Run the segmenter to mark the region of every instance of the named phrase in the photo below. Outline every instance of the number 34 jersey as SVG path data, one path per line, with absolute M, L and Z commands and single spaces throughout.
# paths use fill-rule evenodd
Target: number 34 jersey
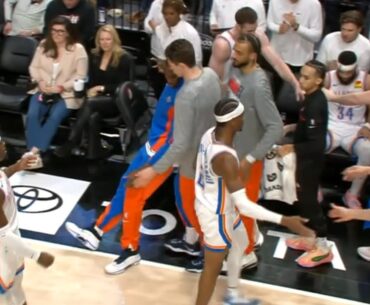
M 367 108 L 365 105 L 351 106 L 342 105 L 338 103 L 330 102 L 328 107 L 329 113 L 329 129 L 334 128 L 341 128 L 347 125 L 353 125 L 360 126 L 365 123 L 365 116 Z M 345 85 L 341 83 L 337 76 L 336 70 L 328 72 L 330 89 L 337 95 L 343 95 L 362 92 L 370 88 L 365 88 L 366 84 L 366 80 L 367 74 L 363 71 L 359 71 L 356 77 L 351 84 Z

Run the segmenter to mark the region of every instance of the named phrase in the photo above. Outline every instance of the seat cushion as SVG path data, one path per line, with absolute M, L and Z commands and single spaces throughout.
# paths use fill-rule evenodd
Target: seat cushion
M 22 112 L 25 108 L 29 95 L 27 93 L 27 89 L 25 88 L 21 88 L 17 87 L 4 83 L 0 82 L 0 111 L 9 112 Z

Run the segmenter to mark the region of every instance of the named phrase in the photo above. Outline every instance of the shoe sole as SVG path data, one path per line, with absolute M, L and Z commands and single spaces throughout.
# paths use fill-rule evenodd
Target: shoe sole
M 166 244 L 165 243 L 164 247 L 169 250 L 175 253 L 182 253 L 186 254 L 190 256 L 197 257 L 200 255 L 200 251 L 196 252 L 187 251 L 187 250 L 180 248 L 175 248 L 170 245 Z
M 242 266 L 241 269 L 242 271 L 246 270 L 250 270 L 256 268 L 258 266 L 258 262 L 259 261 L 255 262 L 254 263 Z
M 93 251 L 97 250 L 98 246 L 95 246 L 93 245 L 85 239 L 81 238 L 81 234 L 72 226 L 67 224 L 66 222 L 65 226 L 66 230 L 78 241 L 86 248 Z M 73 224 L 79 231 L 83 231 L 77 225 Z
M 370 257 L 365 256 L 359 251 L 357 251 L 357 253 L 360 257 L 366 261 L 370 261 Z
M 314 247 L 315 246 L 309 247 L 302 247 L 291 245 L 290 246 L 287 242 L 286 245 L 286 246 L 291 249 L 301 251 L 306 251 L 304 252 L 312 250 Z
M 325 259 L 321 261 L 316 263 L 317 262 L 313 262 L 310 264 L 305 264 L 307 265 L 300 264 L 297 260 L 297 264 L 301 267 L 306 268 L 313 268 L 323 265 L 331 263 L 333 260 L 333 254 L 332 254 Z
M 192 273 L 200 273 L 204 270 L 202 269 L 198 270 L 200 269 L 191 269 L 185 268 L 186 271 Z
M 138 258 L 135 256 L 131 258 L 134 258 L 133 262 L 128 263 L 128 265 L 123 268 L 116 271 L 112 271 L 112 272 L 109 271 L 105 268 L 104 267 L 105 273 L 106 273 L 110 275 L 116 275 L 120 274 L 124 272 L 131 267 L 135 266 L 139 264 L 141 260 L 141 256 L 138 257 Z

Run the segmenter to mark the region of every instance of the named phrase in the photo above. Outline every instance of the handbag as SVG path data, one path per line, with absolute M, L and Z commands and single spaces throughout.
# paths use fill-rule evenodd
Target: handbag
M 40 96 L 40 101 L 47 104 L 52 104 L 57 102 L 57 101 L 61 99 L 61 95 L 58 93 L 48 94 L 42 93 Z

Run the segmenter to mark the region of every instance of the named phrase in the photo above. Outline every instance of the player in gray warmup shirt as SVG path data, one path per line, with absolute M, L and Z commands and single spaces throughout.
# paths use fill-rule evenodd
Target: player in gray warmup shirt
M 200 227 L 194 210 L 195 190 L 194 183 L 196 158 L 200 140 L 205 131 L 212 127 L 215 123 L 213 112 L 214 107 L 221 98 L 221 88 L 219 79 L 216 73 L 210 68 L 199 68 L 195 62 L 194 50 L 191 43 L 184 39 L 179 39 L 171 43 L 167 48 L 165 54 L 170 67 L 177 76 L 184 78 L 184 85 L 176 96 L 173 138 L 173 142 L 165 155 L 152 166 L 147 167 L 136 173 L 133 178 L 133 185 L 136 187 L 145 187 L 156 174 L 162 173 L 175 164 L 179 165 L 179 172 L 177 189 L 176 194 L 176 202 L 178 210 L 186 228 L 185 240 L 175 239 L 173 247 L 181 247 L 180 251 L 193 255 L 199 254 L 192 251 L 192 246 L 196 242 L 198 237 L 195 230 L 200 234 Z

